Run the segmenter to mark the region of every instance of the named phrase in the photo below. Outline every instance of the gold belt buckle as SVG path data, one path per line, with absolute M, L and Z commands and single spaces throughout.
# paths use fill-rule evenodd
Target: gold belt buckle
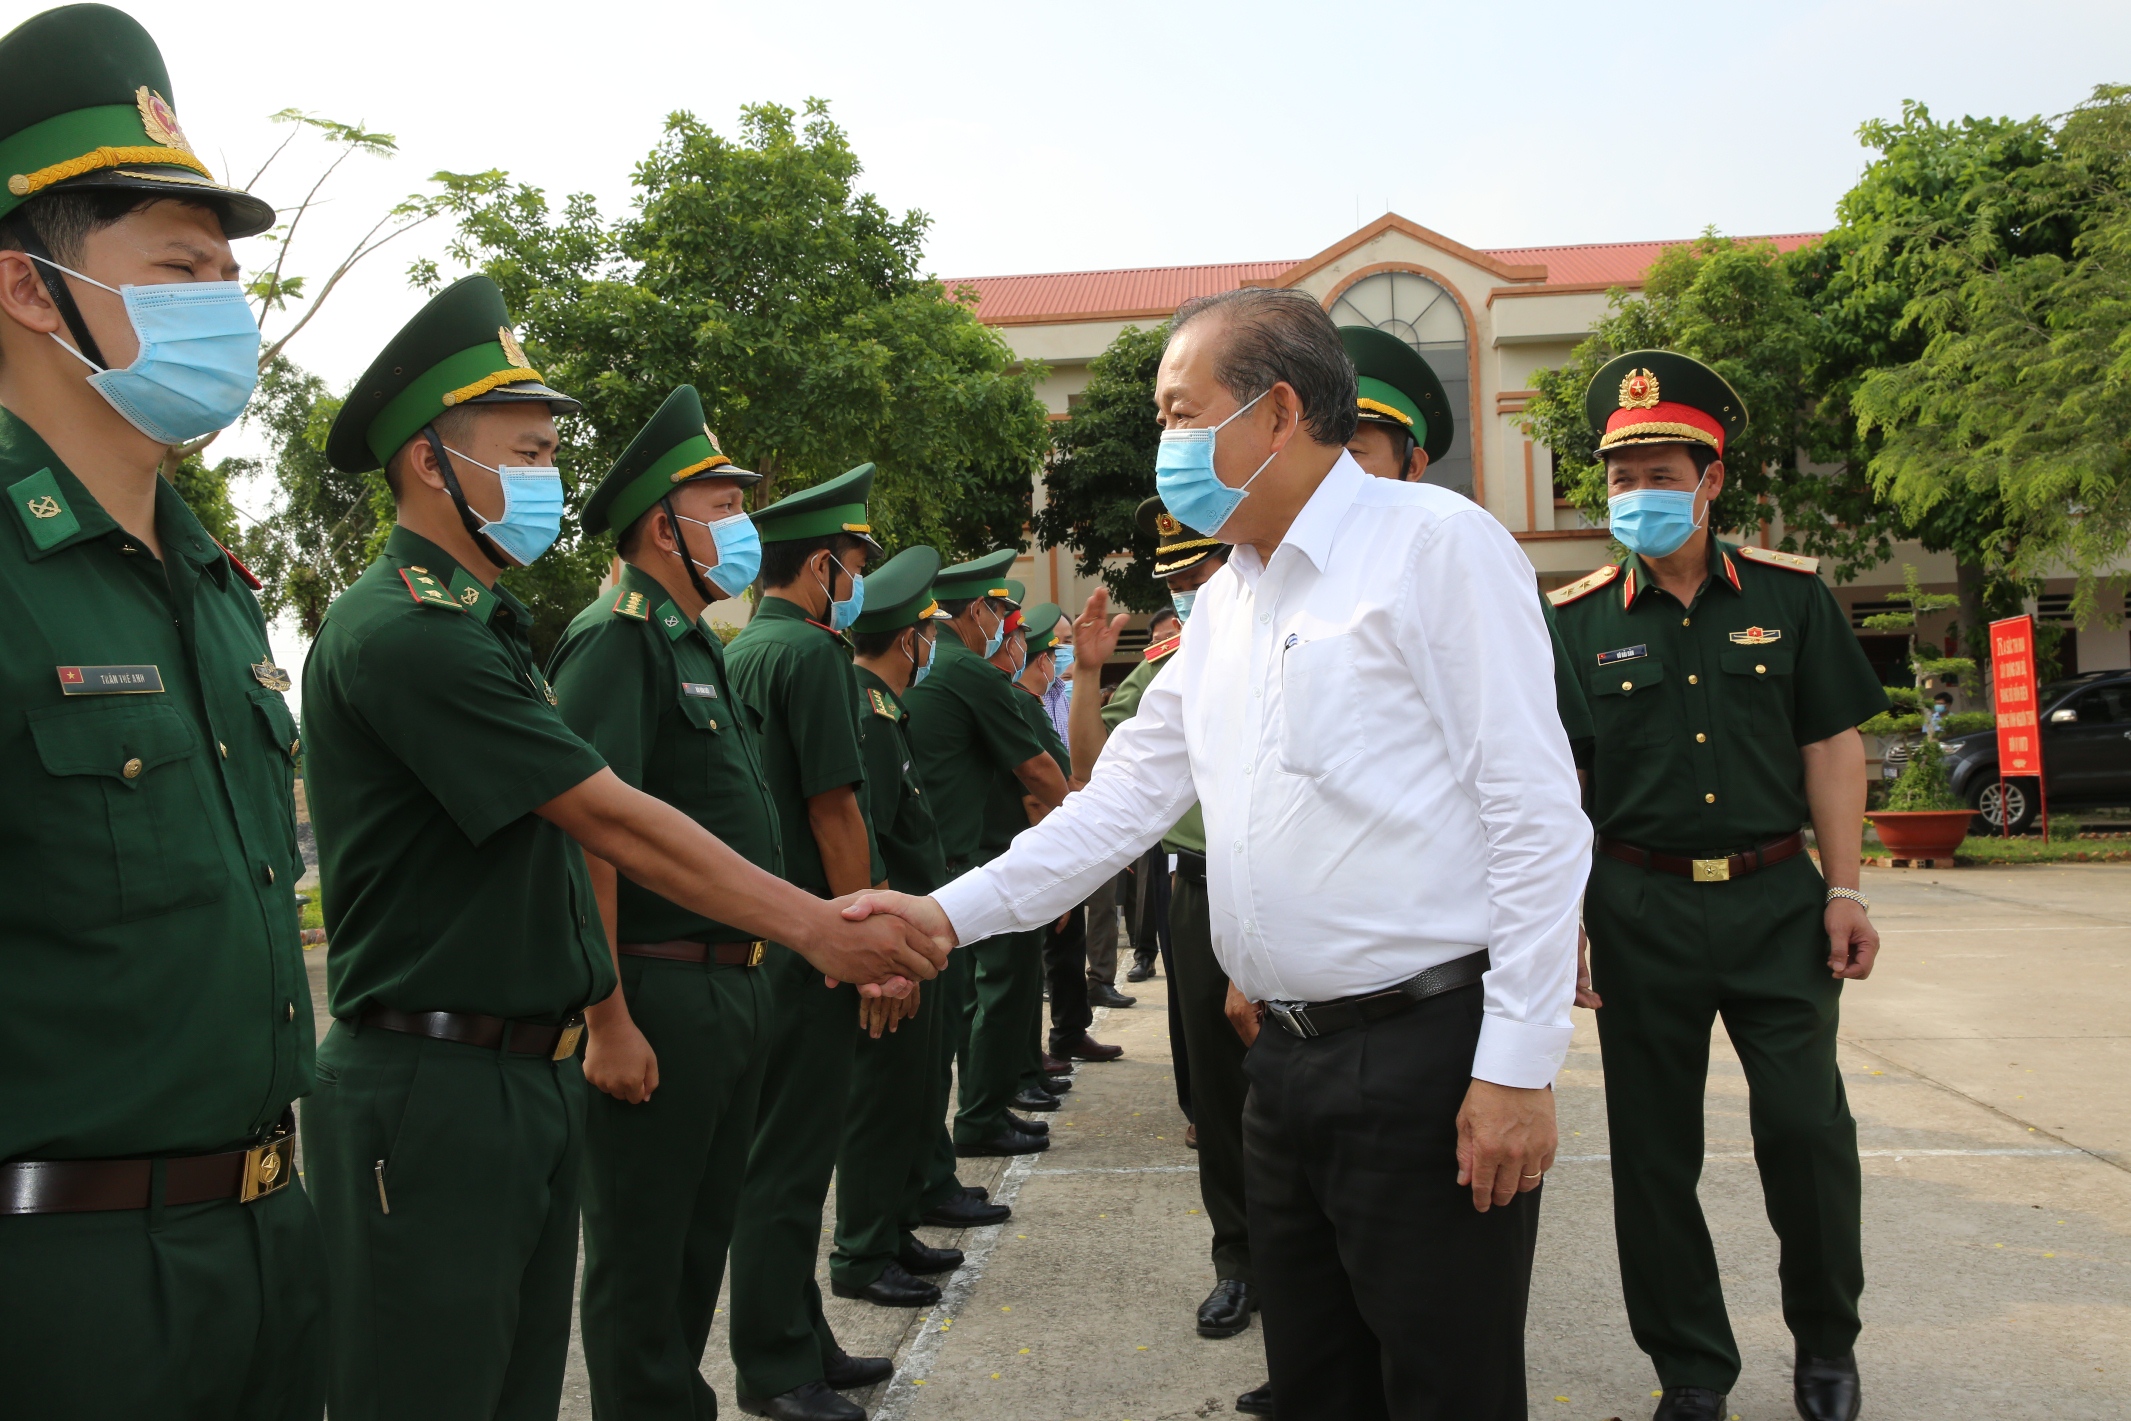
M 294 1174 L 293 1156 L 295 1141 L 293 1134 L 284 1133 L 264 1143 L 250 1148 L 245 1152 L 239 1202 L 249 1203 L 285 1188 Z
M 584 1033 L 584 1025 L 581 1017 L 574 1017 L 561 1027 L 551 1059 L 555 1061 L 560 1061 L 573 1056 Z
M 1730 858 L 1726 857 L 1713 859 L 1696 859 L 1692 861 L 1692 880 L 1696 882 L 1724 882 L 1730 880 Z
M 759 966 L 764 959 L 766 951 L 766 940 L 757 940 L 751 941 L 749 954 L 744 965 L 751 968 Z

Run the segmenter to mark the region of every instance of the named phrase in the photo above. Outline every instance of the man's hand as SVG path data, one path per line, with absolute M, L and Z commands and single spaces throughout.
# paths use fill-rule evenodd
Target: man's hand
M 1880 944 L 1880 937 L 1861 904 L 1847 898 L 1833 898 L 1827 902 L 1824 912 L 1824 924 L 1830 946 L 1829 966 L 1836 979 L 1862 980 L 1870 976 Z
M 624 1103 L 639 1104 L 647 1102 L 660 1083 L 655 1053 L 634 1022 L 624 1017 L 605 1026 L 589 1025 L 582 1070 L 586 1082 Z
M 1227 989 L 1223 1012 L 1247 1048 L 1253 1046 L 1260 1030 L 1265 1010 L 1262 1004 L 1251 1002 L 1231 981 Z
M 877 994 L 863 989 L 877 983 L 884 995 L 902 995 L 895 987 L 897 979 L 931 979 L 945 964 L 948 950 L 899 917 L 891 914 L 854 913 L 849 905 L 874 897 L 900 897 L 866 892 L 834 903 L 842 911 L 829 919 L 829 925 L 806 943 L 793 943 L 794 948 L 834 986 L 841 981 L 857 982 L 865 996 Z
M 1099 681 L 1103 667 L 1114 653 L 1121 633 L 1130 619 L 1128 614 L 1120 613 L 1113 617 L 1108 614 L 1109 596 L 1108 589 L 1099 587 L 1089 597 L 1082 612 L 1073 621 L 1074 677 L 1077 681 L 1087 667 L 1086 676 Z
M 1588 939 L 1583 927 L 1579 924 L 1577 946 L 1577 971 L 1574 998 L 1574 1006 L 1596 1010 L 1603 1005 L 1601 997 L 1593 990 L 1588 958 Z
M 860 1027 L 876 1040 L 882 1035 L 883 1028 L 891 1032 L 897 1030 L 901 1021 L 914 1017 L 919 1009 L 920 989 L 916 984 L 910 984 L 906 996 L 861 997 L 859 1017 Z
M 843 916 L 854 922 L 889 916 L 908 925 L 908 930 L 924 939 L 937 954 L 935 961 L 944 968 L 947 953 L 958 945 L 959 940 L 951 924 L 935 899 L 876 889 L 839 902 Z
M 1510 1203 L 1516 1194 L 1536 1188 L 1552 1164 L 1558 1143 L 1553 1092 L 1549 1089 L 1519 1089 L 1474 1079 L 1458 1116 L 1458 1185 L 1471 1187 L 1475 1209 L 1481 1212 Z

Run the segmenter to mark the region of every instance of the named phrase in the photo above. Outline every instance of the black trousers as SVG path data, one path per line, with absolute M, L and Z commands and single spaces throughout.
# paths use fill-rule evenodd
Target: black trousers
M 1255 1285 L 1248 1226 L 1243 1160 L 1242 1119 L 1247 1086 L 1244 1070 L 1245 1047 L 1224 1012 L 1229 980 L 1215 956 L 1211 942 L 1209 905 L 1203 876 L 1179 870 L 1171 899 L 1169 1000 L 1180 1020 L 1181 1059 L 1188 1063 L 1182 1073 L 1192 1094 L 1190 1118 L 1197 1127 L 1200 1192 L 1213 1232 L 1211 1256 L 1217 1279 L 1232 1279 Z
M 1086 912 L 1084 904 L 1066 913 L 1063 928 L 1054 921 L 1043 943 L 1043 965 L 1050 998 L 1051 1040 L 1073 1041 L 1088 1030 L 1093 1021 L 1087 981 Z
M 1477 983 L 1430 999 L 1397 1016 L 1304 1042 L 1269 1020 L 1245 1060 L 1250 1089 L 1243 1116 L 1250 1247 L 1260 1286 L 1270 1376 L 1282 1421 L 1520 1421 L 1526 1417 L 1524 1329 L 1541 1190 L 1481 1214 L 1456 1179 L 1456 1117 L 1467 1091 L 1482 1015 L 1482 989 Z

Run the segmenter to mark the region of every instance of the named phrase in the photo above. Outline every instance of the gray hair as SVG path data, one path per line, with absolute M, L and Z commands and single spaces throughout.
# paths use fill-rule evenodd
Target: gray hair
M 1169 340 L 1204 315 L 1219 314 L 1226 322 L 1226 342 L 1215 356 L 1214 377 L 1238 401 L 1248 401 L 1283 381 L 1295 390 L 1301 402 L 1301 420 L 1310 438 L 1321 445 L 1342 446 L 1354 435 L 1357 425 L 1357 377 L 1332 320 L 1312 297 L 1289 289 L 1241 288 L 1194 299 L 1181 306 L 1173 320 Z

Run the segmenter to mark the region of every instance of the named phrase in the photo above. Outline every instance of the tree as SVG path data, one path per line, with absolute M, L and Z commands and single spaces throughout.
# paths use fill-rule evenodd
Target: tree
M 1154 493 L 1154 465 L 1160 432 L 1154 400 L 1154 379 L 1170 327 L 1166 323 L 1147 331 L 1128 326 L 1089 366 L 1089 382 L 1079 402 L 1053 432 L 1053 455 L 1045 480 L 1046 501 L 1034 524 L 1039 543 L 1072 549 L 1080 576 L 1099 576 L 1124 605 L 1143 612 L 1167 604 L 1167 593 L 1152 575 L 1156 538 L 1138 529 L 1137 506 Z M 1130 554 L 1130 564 L 1116 567 L 1109 558 Z
M 375 554 L 393 520 L 389 494 L 380 477 L 346 474 L 334 469 L 323 453 L 326 434 L 342 403 L 320 380 L 281 357 L 267 368 L 245 418 L 261 426 L 272 442 L 271 469 L 281 497 L 274 512 L 245 533 L 241 553 L 265 585 L 261 603 L 270 619 L 292 611 L 305 637 L 314 637 L 332 600 L 350 585 Z

